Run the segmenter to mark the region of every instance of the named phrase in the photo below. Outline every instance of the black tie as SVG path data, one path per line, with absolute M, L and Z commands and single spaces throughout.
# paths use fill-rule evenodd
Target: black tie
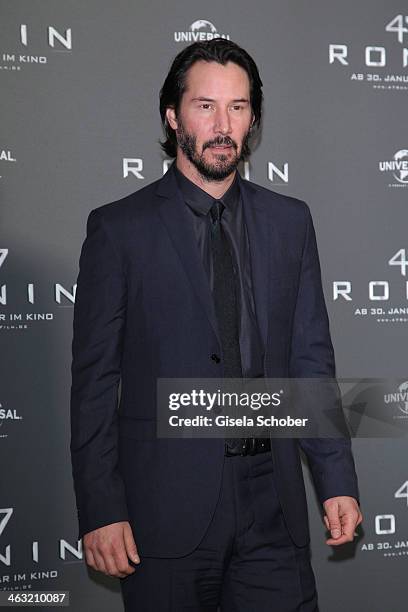
M 213 296 L 222 349 L 224 368 L 224 378 L 242 378 L 241 357 L 239 339 L 239 326 L 238 321 L 239 311 L 237 301 L 237 295 L 236 278 L 234 270 L 233 255 L 230 249 L 228 238 L 221 224 L 221 217 L 224 207 L 222 200 L 215 200 L 210 210 L 211 218 L 211 248 L 213 263 Z
M 237 296 L 236 275 L 234 271 L 233 255 L 229 245 L 229 241 L 221 223 L 221 216 L 225 206 L 221 200 L 215 200 L 210 210 L 211 218 L 211 248 L 213 263 L 213 297 L 222 349 L 225 378 L 242 378 L 242 373 L 239 337 L 239 326 L 238 322 L 239 310 L 237 302 Z M 230 449 L 240 444 L 240 439 L 226 438 L 225 442 Z

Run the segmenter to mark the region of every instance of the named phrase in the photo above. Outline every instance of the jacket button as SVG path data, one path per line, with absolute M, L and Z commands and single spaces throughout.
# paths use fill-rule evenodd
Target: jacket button
M 212 355 L 211 353 L 211 358 L 215 363 L 219 363 L 220 362 L 220 358 L 217 354 L 213 353 Z

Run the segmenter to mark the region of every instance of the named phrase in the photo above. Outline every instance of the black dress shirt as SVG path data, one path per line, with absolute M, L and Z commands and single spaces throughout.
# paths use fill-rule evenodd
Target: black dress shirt
M 238 280 L 239 337 L 243 378 L 263 377 L 263 346 L 255 314 L 250 263 L 249 241 L 243 214 L 243 205 L 237 175 L 233 182 L 221 198 L 225 207 L 221 219 L 221 224 L 229 239 L 232 247 L 234 264 Z M 174 162 L 173 166 L 179 187 L 191 217 L 200 254 L 208 277 L 211 291 L 213 287 L 213 271 L 210 240 L 210 231 L 211 221 L 209 212 L 214 202 L 214 198 L 191 181 L 179 170 Z

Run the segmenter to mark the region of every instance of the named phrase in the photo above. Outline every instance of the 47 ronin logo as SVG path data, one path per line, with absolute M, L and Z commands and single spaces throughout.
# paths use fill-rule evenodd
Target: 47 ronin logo
M 390 300 L 390 285 L 389 281 L 383 280 L 371 280 L 368 284 L 368 300 L 375 302 L 381 302 Z M 333 281 L 333 300 L 335 301 L 341 298 L 347 301 L 352 301 L 352 282 L 349 280 L 344 280 L 342 281 Z M 408 250 L 401 247 L 389 260 L 387 265 L 400 267 L 401 275 L 405 277 L 407 276 L 408 263 Z M 405 281 L 405 299 L 408 300 L 408 281 Z M 383 313 L 375 313 L 378 314 L 385 314 Z
M 66 289 L 61 283 L 54 283 L 54 302 L 60 304 L 66 301 L 71 304 L 75 303 L 76 292 L 77 284 L 72 285 L 72 290 Z M 35 284 L 30 282 L 26 284 L 25 291 L 25 301 L 30 304 L 35 304 Z M 0 287 L 0 306 L 5 306 L 8 304 L 7 293 L 7 285 L 3 283 Z M 0 248 L 0 268 L 1 268 L 9 254 L 8 248 Z M 10 314 L 10 320 L 21 321 L 23 317 L 19 314 Z M 27 313 L 26 320 L 37 320 L 38 318 L 35 313 Z M 53 317 L 52 313 L 47 313 L 45 317 L 41 316 L 40 319 L 52 319 Z M 6 321 L 6 315 L 1 313 L 0 314 L 0 321 Z
M 369 542 L 362 544 L 361 551 L 365 552 L 372 551 L 381 551 L 384 556 L 392 557 L 408 555 L 408 540 L 395 540 L 391 539 L 385 540 L 381 540 L 374 542 Z M 376 536 L 387 536 L 396 534 L 397 528 L 397 520 L 395 514 L 392 513 L 388 514 L 379 514 L 374 516 L 374 528 Z M 399 499 L 405 499 L 408 508 L 408 481 L 406 481 L 394 492 L 394 498 Z
M 83 559 L 82 540 L 78 540 L 74 545 L 69 544 L 65 539 L 59 539 L 59 558 L 64 561 L 67 560 L 67 552 L 73 557 L 79 561 Z M 0 509 L 0 536 L 3 536 L 2 540 L 4 543 L 4 537 L 3 533 L 13 514 L 14 508 L 11 507 Z M 0 564 L 7 566 L 11 566 L 12 560 L 12 549 L 10 544 L 8 544 L 0 550 Z M 40 560 L 40 549 L 38 540 L 35 540 L 31 542 L 30 559 L 37 564 Z
M 19 53 L 6 51 L 1 53 L 0 60 L 3 64 L 4 68 L 10 70 L 21 70 L 21 65 L 28 64 L 34 64 L 43 65 L 47 64 L 47 56 L 43 55 L 27 53 L 26 51 L 33 49 L 37 50 L 43 46 L 42 41 L 46 41 L 47 47 L 59 53 L 72 51 L 72 29 L 68 28 L 62 33 L 52 26 L 47 27 L 46 35 L 44 39 L 39 37 L 36 32 L 32 33 L 28 31 L 27 24 L 20 24 L 19 40 L 24 49 L 24 53 L 18 52 Z
M 63 34 L 62 34 L 52 26 L 48 26 L 47 31 L 47 42 L 49 47 L 54 49 L 57 41 L 59 45 L 68 51 L 72 50 L 72 28 L 67 28 Z M 23 46 L 27 47 L 29 43 L 27 25 L 25 24 L 21 24 L 20 29 L 20 41 Z
M 364 50 L 363 58 L 365 66 L 375 68 L 386 67 L 387 63 L 387 52 L 385 46 L 371 45 L 367 45 Z M 399 43 L 404 44 L 404 37 L 408 32 L 408 16 L 396 15 L 385 27 L 386 32 L 395 33 Z M 345 66 L 349 66 L 348 49 L 348 44 L 329 44 L 329 64 L 337 63 Z M 402 48 L 402 67 L 408 67 L 408 48 Z

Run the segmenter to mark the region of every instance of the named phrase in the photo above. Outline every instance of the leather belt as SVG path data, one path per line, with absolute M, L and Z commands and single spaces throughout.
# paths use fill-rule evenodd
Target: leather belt
M 238 456 L 253 455 L 271 450 L 271 445 L 270 438 L 237 438 L 237 439 L 229 441 L 225 443 L 225 456 L 231 457 L 232 456 Z

